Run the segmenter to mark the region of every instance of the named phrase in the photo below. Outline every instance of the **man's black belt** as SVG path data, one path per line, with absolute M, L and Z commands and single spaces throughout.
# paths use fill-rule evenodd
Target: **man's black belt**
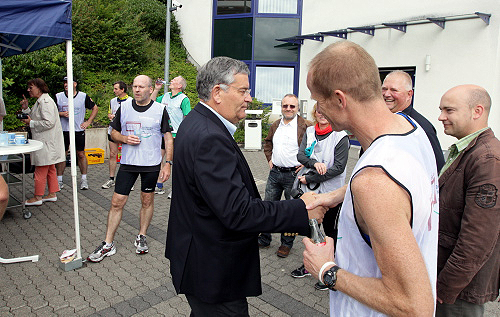
M 286 172 L 295 171 L 296 169 L 296 167 L 281 167 L 274 165 L 273 167 L 277 169 L 278 171 L 282 172 Z

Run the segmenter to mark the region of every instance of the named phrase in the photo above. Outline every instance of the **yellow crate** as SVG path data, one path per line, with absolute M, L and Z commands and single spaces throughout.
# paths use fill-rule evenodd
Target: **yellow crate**
M 88 164 L 99 164 L 104 163 L 104 155 L 105 153 L 103 149 L 97 148 L 88 148 L 90 149 L 85 149 L 85 155 L 87 156 Z

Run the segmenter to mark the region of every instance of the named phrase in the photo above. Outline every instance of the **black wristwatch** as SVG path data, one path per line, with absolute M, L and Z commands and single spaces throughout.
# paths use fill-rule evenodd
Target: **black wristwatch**
M 339 266 L 335 265 L 324 273 L 323 278 L 323 283 L 331 290 L 336 291 L 335 287 L 337 280 L 337 272 L 340 268 Z
M 173 165 L 173 161 L 169 160 L 168 160 L 164 163 L 168 163 L 172 166 Z

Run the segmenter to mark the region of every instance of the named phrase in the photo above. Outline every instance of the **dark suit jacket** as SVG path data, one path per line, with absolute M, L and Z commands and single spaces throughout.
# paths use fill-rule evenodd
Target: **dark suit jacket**
M 215 303 L 231 301 L 261 294 L 259 252 L 257 238 L 259 232 L 297 232 L 306 236 L 309 232 L 308 217 L 303 200 L 294 200 L 271 202 L 261 200 L 250 169 L 240 149 L 224 125 L 216 115 L 202 104 L 198 104 L 181 123 L 175 142 L 172 180 L 173 184 L 173 191 L 167 235 L 165 256 L 170 260 L 170 269 L 175 289 L 179 293 L 190 294 L 207 303 Z

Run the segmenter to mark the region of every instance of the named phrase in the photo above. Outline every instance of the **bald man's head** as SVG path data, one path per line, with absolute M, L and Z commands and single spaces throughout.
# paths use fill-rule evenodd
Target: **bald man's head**
M 491 99 L 487 91 L 482 87 L 475 85 L 461 85 L 450 89 L 442 96 L 440 105 L 441 113 L 438 119 L 443 123 L 445 134 L 453 136 L 459 139 L 484 128 L 488 126 L 488 118 L 491 105 Z

